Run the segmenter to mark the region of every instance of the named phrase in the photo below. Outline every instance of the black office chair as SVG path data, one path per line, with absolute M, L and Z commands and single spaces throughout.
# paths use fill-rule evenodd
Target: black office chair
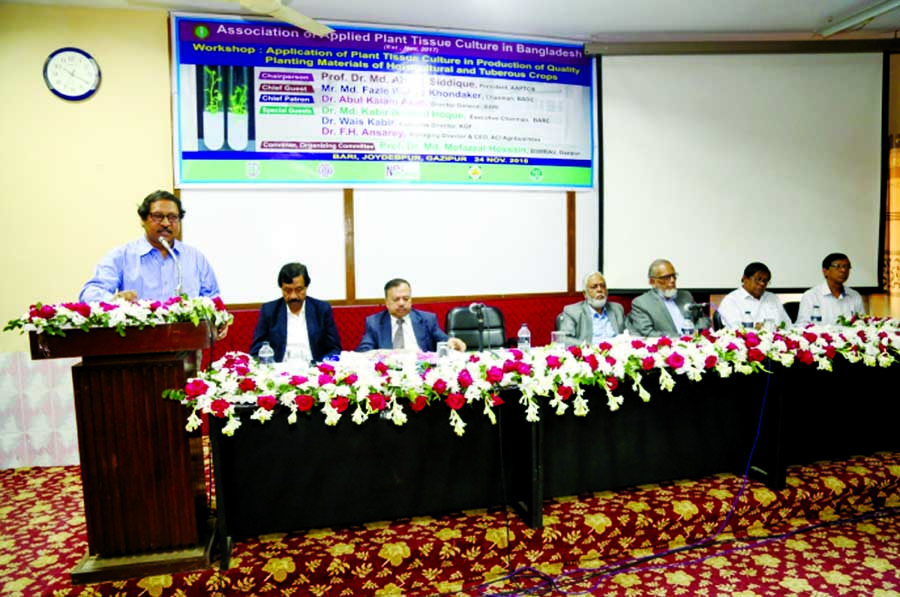
M 798 315 L 800 305 L 799 301 L 789 301 L 782 304 L 784 308 L 791 321 L 792 322 L 796 323 Z
M 718 331 L 724 329 L 724 324 L 720 313 L 717 308 L 713 314 L 712 325 L 713 331 Z
M 454 307 L 447 313 L 445 321 L 445 330 L 448 335 L 459 338 L 465 343 L 468 351 L 477 351 L 479 346 L 479 328 L 477 315 L 467 307 Z M 506 336 L 503 315 L 499 308 L 485 305 L 483 309 L 484 325 L 482 343 L 484 349 L 495 348 L 503 348 L 506 344 Z

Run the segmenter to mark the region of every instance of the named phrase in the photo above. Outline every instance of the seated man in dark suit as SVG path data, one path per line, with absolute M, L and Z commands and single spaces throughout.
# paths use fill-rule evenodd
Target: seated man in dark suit
M 586 344 L 596 344 L 605 339 L 613 337 L 625 331 L 625 317 L 623 307 L 617 303 L 607 302 L 607 284 L 601 272 L 593 272 L 584 277 L 583 283 L 584 301 L 564 307 L 560 317 L 559 331 L 565 332 L 567 336 L 565 341 L 567 345 Z
M 625 323 L 632 334 L 640 336 L 680 336 L 684 330 L 691 328 L 702 329 L 710 326 L 710 321 L 693 308 L 694 300 L 690 292 L 677 289 L 677 274 L 673 265 L 668 260 L 657 259 L 649 267 L 648 276 L 651 289 L 638 297 L 633 301 L 631 310 Z
M 300 263 L 288 263 L 282 267 L 278 275 L 278 281 L 283 297 L 262 305 L 249 352 L 253 357 L 257 356 L 262 343 L 267 341 L 273 349 L 276 362 L 284 361 L 286 354 L 290 354 L 290 359 L 305 361 L 322 361 L 326 356 L 341 353 L 341 343 L 331 307 L 327 302 L 306 296 L 310 280 L 306 266 Z
M 437 342 L 446 341 L 450 348 L 462 351 L 466 349 L 465 343 L 457 338 L 449 338 L 439 327 L 436 316 L 432 313 L 412 309 L 411 289 L 408 281 L 398 278 L 387 281 L 384 288 L 386 310 L 370 316 L 366 318 L 364 335 L 356 349 L 360 352 L 376 349 L 419 350 L 427 352 L 435 352 Z

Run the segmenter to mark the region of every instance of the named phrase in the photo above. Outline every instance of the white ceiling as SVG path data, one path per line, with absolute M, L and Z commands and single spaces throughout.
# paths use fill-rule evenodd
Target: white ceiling
M 307 15 L 321 20 L 473 31 L 547 37 L 579 41 L 639 41 L 645 39 L 688 39 L 715 36 L 730 37 L 751 36 L 766 33 L 811 33 L 827 25 L 832 20 L 882 2 L 878 0 L 545 0 L 284 0 L 285 4 Z M 239 14 L 243 12 L 235 0 L 28 0 L 40 4 L 68 4 L 99 7 L 138 8 L 136 2 L 163 2 L 174 10 Z M 868 23 L 863 33 L 886 33 L 900 30 L 900 10 L 895 10 Z

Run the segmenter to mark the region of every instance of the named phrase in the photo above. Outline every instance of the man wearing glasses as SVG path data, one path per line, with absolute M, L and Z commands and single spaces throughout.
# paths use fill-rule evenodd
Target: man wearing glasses
M 718 311 L 724 327 L 729 328 L 737 328 L 749 325 L 757 329 L 761 329 L 769 325 L 773 328 L 783 323 L 790 326 L 791 321 L 778 296 L 766 290 L 771 280 L 771 272 L 767 266 L 760 262 L 752 262 L 745 267 L 741 281 L 741 287 L 726 295 L 721 302 Z
M 668 260 L 657 259 L 649 267 L 648 276 L 651 289 L 635 299 L 626 322 L 628 330 L 634 335 L 645 336 L 679 336 L 684 333 L 690 333 L 696 328 L 705 328 L 710 326 L 709 318 L 703 317 L 690 292 L 677 289 L 677 274 L 673 265 Z
M 88 302 L 123 298 L 130 301 L 140 299 L 165 300 L 177 294 L 177 289 L 181 281 L 181 291 L 189 297 L 216 297 L 221 293 L 213 270 L 205 257 L 196 249 L 176 240 L 180 229 L 180 222 L 185 214 L 179 199 L 169 192 L 160 190 L 152 193 L 145 198 L 137 210 L 145 232 L 144 236 L 112 250 L 106 254 L 97 266 L 94 276 L 83 286 L 79 297 L 79 301 Z
M 837 323 L 838 317 L 843 316 L 848 318 L 858 313 L 865 313 L 861 295 L 845 284 L 850 275 L 851 265 L 848 256 L 842 253 L 831 253 L 825 257 L 822 263 L 822 272 L 825 279 L 823 283 L 806 291 L 801 297 L 797 320 L 797 324 L 820 323 L 826 325 L 831 325 Z M 815 320 L 821 318 L 820 322 Z

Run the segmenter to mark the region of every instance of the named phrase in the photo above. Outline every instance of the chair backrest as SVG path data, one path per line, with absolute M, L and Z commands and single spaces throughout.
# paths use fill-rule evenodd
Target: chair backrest
M 792 323 L 796 323 L 798 315 L 800 305 L 799 301 L 790 301 L 782 303 L 787 314 L 790 318 Z
M 454 307 L 447 312 L 445 323 L 445 330 L 447 334 L 458 338 L 465 342 L 469 351 L 477 350 L 479 345 L 479 329 L 477 316 L 466 307 Z M 506 336 L 503 315 L 499 308 L 489 306 L 485 306 L 483 310 L 484 321 L 483 342 L 483 348 L 503 348 L 506 343 Z
M 720 313 L 717 308 L 713 313 L 712 326 L 714 331 L 722 330 L 725 327 Z

